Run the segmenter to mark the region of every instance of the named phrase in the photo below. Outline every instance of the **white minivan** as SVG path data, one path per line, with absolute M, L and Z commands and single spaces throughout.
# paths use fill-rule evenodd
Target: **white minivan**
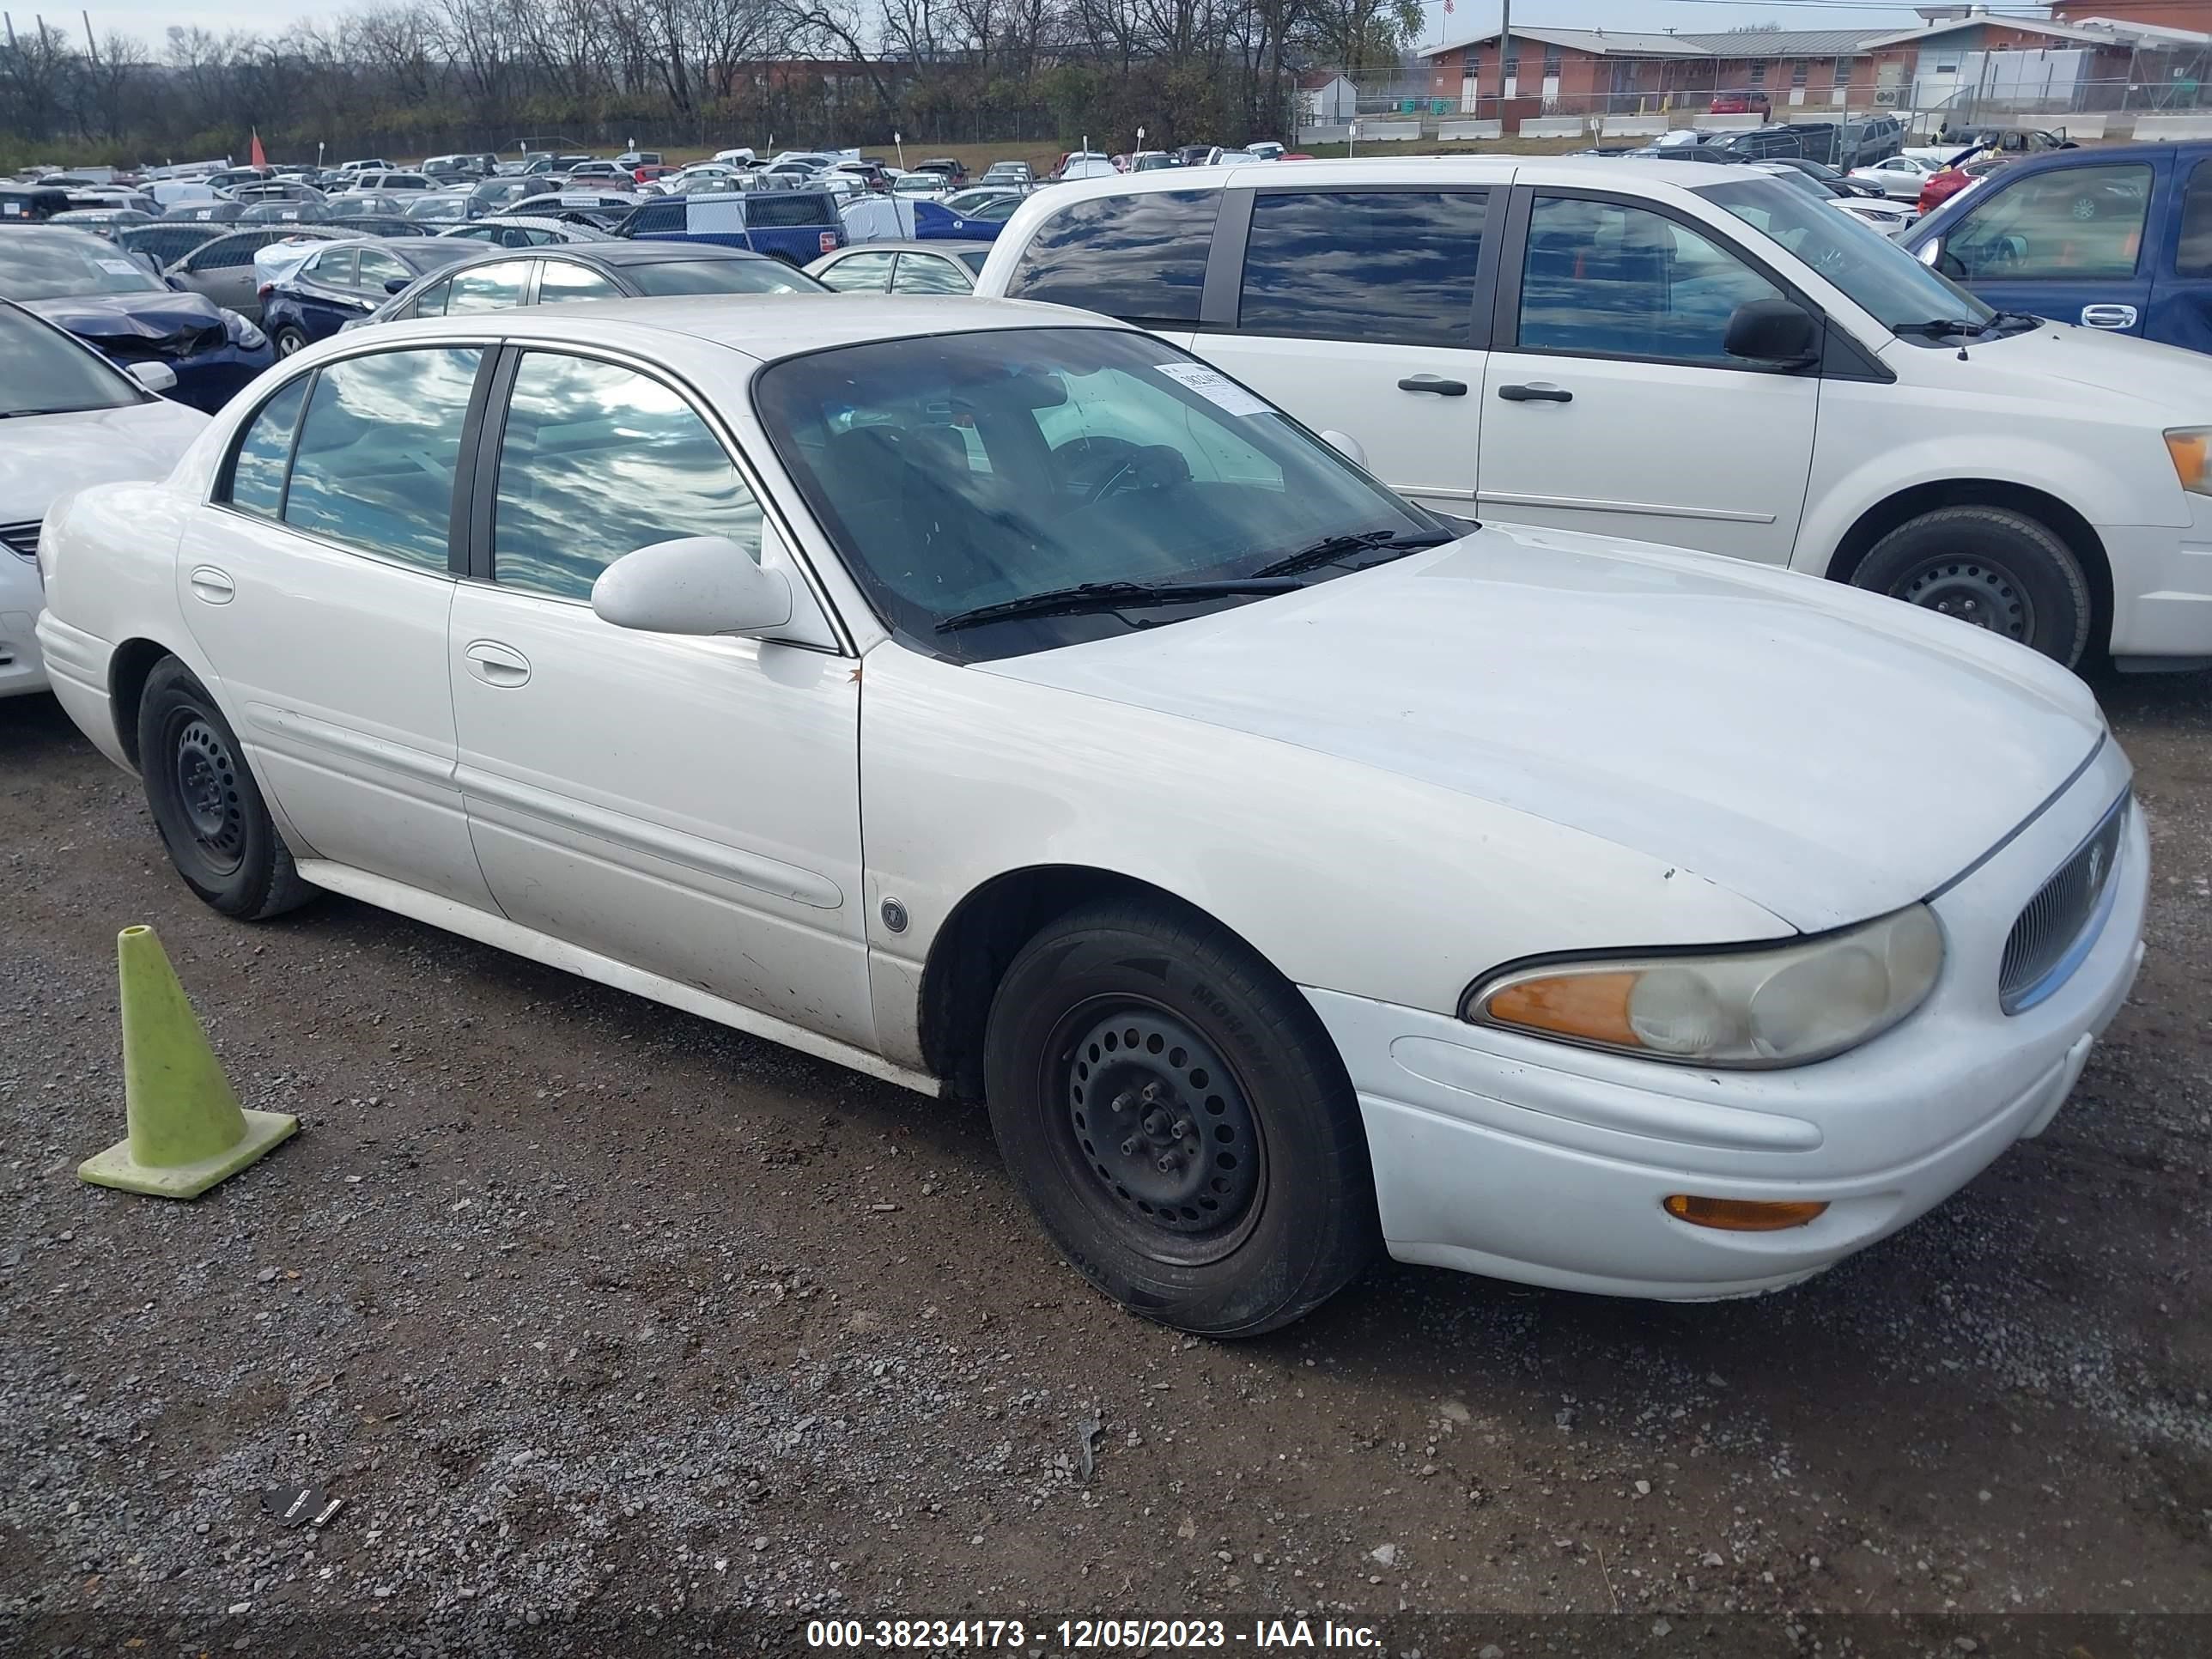
M 1025 201 L 995 243 L 976 293 L 1071 304 L 1136 322 L 1193 350 L 1316 428 L 1349 434 L 1372 470 L 1401 493 L 1437 509 L 1683 546 L 1844 580 L 1980 624 L 2072 665 L 2106 651 L 2125 670 L 2212 665 L 2212 364 L 2197 354 L 1992 310 L 1820 199 L 1747 167 L 1636 160 L 1480 156 L 1321 161 L 1134 174 L 1062 186 Z

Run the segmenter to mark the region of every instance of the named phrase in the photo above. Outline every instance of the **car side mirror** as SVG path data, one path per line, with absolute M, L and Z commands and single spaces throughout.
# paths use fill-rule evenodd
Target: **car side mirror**
M 1362 469 L 1367 469 L 1370 465 L 1364 447 L 1356 438 L 1336 429 L 1325 429 L 1319 434 L 1324 441 Z
M 1732 356 L 1771 364 L 1798 366 L 1812 362 L 1818 355 L 1819 327 L 1814 319 L 1799 306 L 1784 298 L 1752 300 L 1738 307 L 1729 319 L 1723 342 L 1724 352 Z
M 147 392 L 157 393 L 166 393 L 174 389 L 179 382 L 175 371 L 167 363 L 149 361 L 131 362 L 125 369 L 126 374 Z
M 782 570 L 766 568 L 728 537 L 681 538 L 641 547 L 611 564 L 594 582 L 592 605 L 599 617 L 616 626 L 639 630 L 690 635 L 757 635 L 774 631 L 792 622 L 793 606 L 791 579 Z
M 1916 251 L 1916 255 L 1923 264 L 1937 269 L 1942 252 L 1943 239 L 1940 236 L 1931 239 Z
M 389 295 L 396 295 L 406 289 L 410 284 L 411 279 L 402 276 L 386 278 L 383 287 L 386 293 Z

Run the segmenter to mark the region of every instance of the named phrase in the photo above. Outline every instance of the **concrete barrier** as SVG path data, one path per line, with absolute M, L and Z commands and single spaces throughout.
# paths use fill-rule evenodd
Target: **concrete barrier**
M 2107 136 L 2110 117 L 2106 112 L 2068 115 L 2057 124 L 2069 137 L 2078 141 L 2102 139 Z
M 1765 124 L 1765 118 L 1754 114 L 1720 114 L 1701 113 L 1694 117 L 1692 124 L 1698 129 L 1710 131 L 1741 131 L 1753 129 Z
M 1496 119 L 1442 123 L 1438 127 L 1437 138 L 1445 141 L 1472 140 L 1494 140 L 1502 137 L 1502 121 Z
M 1298 137 L 1301 143 L 1332 143 L 1346 142 L 1351 133 L 1347 124 L 1305 125 L 1299 130 Z
M 1530 118 L 1521 120 L 1516 129 L 1518 137 L 1529 138 L 1579 137 L 1586 131 L 1583 118 Z
M 2212 138 L 2212 117 L 2199 113 L 2166 115 L 2147 114 L 2136 117 L 2133 137 L 2138 142 L 2181 142 Z
M 1638 137 L 1662 135 L 1669 129 L 1664 116 L 1633 116 L 1606 115 L 1600 119 L 1599 132 L 1603 137 Z
M 1401 142 L 1419 140 L 1423 135 L 1419 121 L 1377 121 L 1363 118 L 1358 122 L 1355 142 Z

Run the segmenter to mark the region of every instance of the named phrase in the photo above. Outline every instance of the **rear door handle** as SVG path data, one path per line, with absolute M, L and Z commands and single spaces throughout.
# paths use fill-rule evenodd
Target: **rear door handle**
M 207 603 L 214 605 L 228 604 L 234 599 L 235 591 L 233 580 L 226 573 L 212 566 L 202 565 L 193 568 L 189 576 L 189 584 L 195 596 Z
M 2080 313 L 2080 324 L 2088 327 L 2108 330 L 2122 330 L 2135 327 L 2139 315 L 2137 308 L 2131 305 L 2106 303 L 2087 305 Z
M 496 641 L 480 640 L 470 643 L 464 651 L 471 673 L 487 684 L 499 688 L 516 688 L 527 683 L 532 671 L 526 659 L 520 653 Z
M 1565 404 L 1572 401 L 1572 394 L 1565 389 L 1545 383 L 1532 383 L 1524 385 L 1503 385 L 1498 387 L 1498 394 L 1502 399 L 1516 402 L 1547 402 Z
M 1466 395 L 1468 388 L 1463 381 L 1443 378 L 1434 374 L 1425 373 L 1400 379 L 1397 383 L 1400 389 L 1413 392 L 1419 392 L 1455 398 Z

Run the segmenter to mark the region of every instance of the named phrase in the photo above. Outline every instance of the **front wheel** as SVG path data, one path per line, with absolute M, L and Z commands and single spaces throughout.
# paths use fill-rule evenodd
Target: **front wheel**
M 984 1055 L 987 1100 L 998 1142 L 1017 1185 L 1062 1254 L 1095 1285 L 1134 1313 L 1177 1328 L 1218 1337 L 1255 1335 L 1293 1322 L 1344 1287 L 1372 1257 L 1379 1233 L 1370 1164 L 1356 1102 L 1340 1060 L 1310 1006 L 1250 948 L 1206 919 L 1164 905 L 1113 900 L 1083 908 L 1053 922 L 1018 953 L 998 989 L 988 1020 Z
M 2011 638 L 2071 668 L 2079 665 L 2089 644 L 2094 608 L 2087 580 L 2067 544 L 2042 522 L 2021 512 L 1993 507 L 1966 506 L 1936 509 L 1911 520 L 1879 540 L 1850 577 L 1854 585 L 1898 598 Z
M 262 920 L 297 907 L 312 896 L 270 817 L 232 728 L 212 699 L 184 664 L 172 656 L 157 664 L 146 681 L 139 711 L 139 759 L 149 807 L 174 868 L 198 896 L 215 909 L 242 920 Z

